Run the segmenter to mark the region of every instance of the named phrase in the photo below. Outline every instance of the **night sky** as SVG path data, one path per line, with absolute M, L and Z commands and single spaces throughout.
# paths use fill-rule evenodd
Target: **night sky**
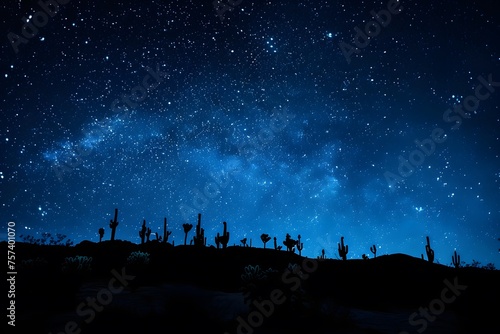
M 429 236 L 438 262 L 449 265 L 455 248 L 465 262 L 500 263 L 500 107 L 500 15 L 490 1 L 276 1 L 224 0 L 217 9 L 210 0 L 80 1 L 61 0 L 58 10 L 50 4 L 45 11 L 37 1 L 2 1 L 1 85 L 0 168 L 0 215 L 5 224 L 1 234 L 5 239 L 7 221 L 16 221 L 17 236 L 63 233 L 76 243 L 86 239 L 98 242 L 98 228 L 105 227 L 105 241 L 110 237 L 109 221 L 116 207 L 119 211 L 116 238 L 140 243 L 138 232 L 144 218 L 153 232 L 163 233 L 163 217 L 167 217 L 175 245 L 184 243 L 183 222 L 195 223 L 200 212 L 209 245 L 227 220 L 231 246 L 245 237 L 261 248 L 260 234 L 276 235 L 281 245 L 287 233 L 302 236 L 303 255 L 317 257 L 325 248 L 327 258 L 338 258 L 337 245 L 342 235 L 349 246 L 348 259 L 358 258 L 376 243 L 379 255 L 403 253 L 418 257 L 425 252 L 425 236 Z

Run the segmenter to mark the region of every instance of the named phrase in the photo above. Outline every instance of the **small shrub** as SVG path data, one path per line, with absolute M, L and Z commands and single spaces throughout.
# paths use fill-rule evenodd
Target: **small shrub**
M 92 261 L 92 257 L 82 256 L 76 255 L 78 256 L 72 257 L 67 257 L 65 258 L 63 263 L 62 264 L 62 272 L 65 273 L 78 273 L 78 274 L 91 272 L 90 271 L 92 270 L 91 265 Z
M 244 268 L 244 272 L 241 276 L 243 283 L 247 283 L 251 282 L 264 280 L 268 278 L 268 274 L 272 272 L 274 272 L 274 270 L 270 268 L 266 270 L 262 270 L 259 265 L 251 266 L 253 265 L 248 265 Z
M 23 270 L 30 270 L 42 268 L 47 266 L 48 264 L 47 260 L 46 259 L 41 257 L 36 257 L 38 258 L 22 260 L 18 265 L 18 269 Z
M 140 265 L 148 265 L 150 262 L 150 254 L 146 252 L 136 251 L 134 251 L 128 256 L 127 261 L 127 265 L 131 265 L 135 266 Z
M 493 263 L 489 263 L 484 266 L 482 266 L 482 269 L 491 270 L 496 270 L 495 265 Z

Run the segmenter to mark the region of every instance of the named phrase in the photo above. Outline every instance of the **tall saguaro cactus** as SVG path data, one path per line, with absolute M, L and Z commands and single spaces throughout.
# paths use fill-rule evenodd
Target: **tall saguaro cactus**
M 215 238 L 215 241 L 217 245 L 217 248 L 219 248 L 221 244 L 222 246 L 222 248 L 225 249 L 227 248 L 227 245 L 229 241 L 229 237 L 230 235 L 228 231 L 227 233 L 227 223 L 225 222 L 223 222 L 224 227 L 223 229 L 223 233 L 221 236 L 218 232 L 217 235 Z
M 147 230 L 146 226 L 146 222 L 144 219 L 143 222 L 141 230 L 139 230 L 139 235 L 141 240 L 141 244 L 144 244 L 145 239 Z
M 206 239 L 204 235 L 204 230 L 205 229 L 201 228 L 201 213 L 199 213 L 198 216 L 198 222 L 196 226 L 196 234 L 193 238 L 193 242 L 195 246 L 205 246 L 206 244 Z
M 345 245 L 344 247 L 344 238 L 342 235 L 341 239 L 341 243 L 338 244 L 338 249 L 339 255 L 343 260 L 347 260 L 348 249 L 348 245 Z
M 452 255 L 452 262 L 454 266 L 456 269 L 460 268 L 461 258 L 460 260 L 460 255 L 457 254 L 456 249 L 454 252 L 454 255 Z
M 114 218 L 113 220 L 110 220 L 110 224 L 109 225 L 111 229 L 111 241 L 115 240 L 115 236 L 116 228 L 118 225 L 119 224 L 117 220 L 118 213 L 118 209 L 116 208 L 115 207 Z
M 376 258 L 376 254 L 377 250 L 375 245 L 374 245 L 370 247 L 370 251 L 374 254 L 374 258 Z

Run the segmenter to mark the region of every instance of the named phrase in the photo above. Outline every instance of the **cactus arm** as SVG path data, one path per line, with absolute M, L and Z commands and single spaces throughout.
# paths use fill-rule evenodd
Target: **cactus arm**
M 341 241 L 338 245 L 338 249 L 339 255 L 343 260 L 347 260 L 348 249 L 348 245 L 344 245 L 344 237 L 341 237 Z
M 431 248 L 429 236 L 427 236 L 426 239 L 427 243 L 425 247 L 427 256 L 429 262 L 432 263 L 434 262 L 434 255 L 435 257 L 434 250 Z

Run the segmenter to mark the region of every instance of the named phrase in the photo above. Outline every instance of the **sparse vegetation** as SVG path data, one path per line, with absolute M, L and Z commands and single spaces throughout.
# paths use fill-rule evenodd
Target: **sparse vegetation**
M 45 232 L 42 233 L 40 238 L 36 238 L 31 235 L 19 235 L 23 242 L 31 244 L 43 245 L 58 246 L 68 246 L 68 247 L 73 245 L 73 243 L 66 235 L 58 233 L 54 235 L 50 233 Z
M 18 268 L 19 270 L 23 270 L 27 269 L 30 270 L 45 267 L 48 265 L 48 261 L 45 258 L 41 257 L 36 257 L 36 258 L 21 260 L 22 261 L 18 264 Z
M 429 288 L 442 283 L 445 278 L 460 286 L 475 284 L 475 288 L 488 287 L 488 294 L 496 284 L 495 267 L 491 262 L 483 266 L 474 259 L 471 264 L 463 263 L 457 251 L 453 252 L 451 265 L 457 269 L 458 282 L 450 280 L 454 272 L 449 266 L 441 266 L 435 258 L 427 236 L 426 251 L 430 264 L 405 255 L 383 256 L 375 259 L 377 251 L 376 244 L 368 248 L 374 256 L 372 261 L 368 253 L 352 255 L 353 260 L 347 261 L 349 247 L 342 236 L 338 245 L 332 250 L 333 258 L 326 261 L 326 252 L 324 248 L 316 259 L 302 258 L 303 240 L 300 234 L 294 240 L 288 232 L 284 239 L 272 238 L 267 234 L 262 234 L 263 250 L 250 250 L 248 237 L 241 239 L 239 245 L 224 251 L 230 238 L 225 221 L 223 232 L 215 237 L 217 247 L 197 247 L 206 245 L 205 233 L 201 226 L 201 216 L 199 216 L 196 233 L 190 240 L 192 246 L 178 247 L 160 241 L 161 237 L 156 233 L 156 240 L 147 243 L 147 227 L 144 220 L 140 232 L 141 242 L 135 233 L 136 243 L 122 240 L 98 243 L 86 241 L 76 246 L 62 249 L 24 245 L 33 259 L 19 262 L 19 270 L 24 276 L 43 277 L 55 269 L 59 276 L 47 289 L 61 291 L 61 283 L 69 299 L 70 308 L 74 307 L 73 300 L 82 288 L 82 284 L 91 286 L 97 281 L 110 280 L 110 270 L 116 280 L 112 287 L 118 289 L 121 277 L 134 278 L 124 296 L 137 296 L 146 292 L 145 299 L 133 299 L 139 309 L 143 303 L 155 303 L 156 297 L 148 292 L 168 286 L 175 289 L 184 284 L 199 286 L 215 291 L 226 290 L 220 296 L 221 300 L 238 290 L 242 299 L 238 298 L 251 315 L 254 311 L 271 310 L 270 301 L 274 303 L 273 319 L 265 322 L 271 324 L 282 316 L 284 320 L 305 318 L 309 320 L 331 321 L 327 324 L 332 328 L 351 325 L 351 319 L 338 314 L 338 306 L 346 308 L 344 301 L 350 304 L 377 305 L 377 300 L 390 298 L 390 304 L 410 300 L 420 302 L 420 298 L 435 298 L 434 294 L 424 296 L 427 287 L 412 292 L 412 297 L 401 296 L 399 291 L 392 289 L 390 277 L 401 279 L 411 286 L 419 285 L 423 275 L 428 275 Z M 52 237 L 45 233 L 40 239 L 26 238 L 32 243 L 46 246 L 65 243 L 60 241 L 61 236 Z M 363 277 L 380 276 L 373 285 L 378 288 L 360 287 L 354 283 L 359 274 Z M 264 250 L 270 239 L 274 239 L 274 250 Z M 184 224 L 185 242 L 192 225 Z M 45 290 L 50 277 L 37 285 Z M 192 308 L 190 303 L 189 311 L 198 312 L 196 307 Z M 167 233 L 166 219 L 162 230 Z M 101 316 L 108 317 L 108 308 Z M 342 322 L 330 322 L 341 318 Z M 41 254 L 36 259 L 32 254 Z
M 150 254 L 147 252 L 137 251 L 133 251 L 127 258 L 126 264 L 129 265 L 148 265 L 150 262 Z
M 92 271 L 92 261 L 93 261 L 92 257 L 78 255 L 73 257 L 66 257 L 63 262 L 61 269 L 63 273 L 75 273 L 77 274 L 88 273 Z

